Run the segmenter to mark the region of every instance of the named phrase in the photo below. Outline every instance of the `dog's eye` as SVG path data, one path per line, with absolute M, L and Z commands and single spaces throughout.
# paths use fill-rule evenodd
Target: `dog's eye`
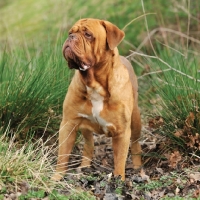
M 90 33 L 86 32 L 85 33 L 85 37 L 89 39 L 92 39 L 92 35 Z

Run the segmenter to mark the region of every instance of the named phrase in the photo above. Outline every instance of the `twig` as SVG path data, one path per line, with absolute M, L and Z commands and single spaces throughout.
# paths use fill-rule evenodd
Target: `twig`
M 187 32 L 187 36 L 188 36 L 189 36 L 190 24 L 190 0 L 188 0 L 188 21 Z M 186 59 L 188 56 L 188 51 L 189 41 L 188 37 L 187 38 L 187 42 L 186 51 L 187 49 L 186 54 Z
M 195 154 L 191 153 L 190 152 L 191 155 L 197 157 L 199 160 L 200 158 L 200 157 Z
M 200 20 L 196 17 L 192 16 L 190 12 L 187 10 L 189 9 L 187 9 L 179 3 L 177 1 L 176 6 L 178 8 L 179 8 L 188 15 L 190 16 L 190 18 L 198 22 L 200 22 Z
M 145 25 L 147 30 L 148 35 L 148 39 L 152 48 L 153 51 L 156 56 L 157 56 L 156 52 L 151 41 L 151 37 L 150 37 L 148 25 L 146 15 L 144 17 L 145 21 Z M 141 0 L 143 12 L 145 15 L 145 11 L 144 4 L 143 0 Z
M 152 72 L 146 73 L 141 76 L 138 76 L 138 79 L 140 79 L 146 76 L 154 74 L 162 73 L 168 71 L 172 70 L 170 69 L 166 69 L 164 70 L 160 70 Z
M 155 56 L 151 56 L 141 53 L 136 52 L 134 51 L 130 51 L 133 53 L 129 55 L 129 57 L 136 54 L 137 55 L 139 55 L 145 57 L 157 59 L 162 63 L 164 64 L 170 69 L 180 74 L 185 76 L 190 79 L 195 81 L 200 82 L 200 80 L 199 79 L 195 79 L 195 78 L 182 72 L 181 71 L 176 69 L 172 67 L 166 62 L 160 58 Z
M 180 55 L 185 57 L 185 55 L 179 51 L 171 47 L 170 46 L 163 43 L 156 39 L 157 42 L 166 47 L 173 50 L 174 51 L 180 54 Z
M 181 36 L 179 37 L 188 38 L 188 40 L 189 40 L 195 43 L 200 44 L 200 41 L 183 33 L 180 32 L 172 29 L 162 27 L 158 27 L 160 28 L 153 29 L 148 35 L 142 42 L 138 47 L 136 50 L 137 52 L 148 42 L 149 38 L 150 37 L 151 37 L 156 33 L 160 31 L 163 31 L 175 34 Z M 128 55 L 127 57 L 129 57 Z
M 200 91 L 196 90 L 193 88 L 185 86 L 184 87 L 178 86 L 174 84 L 170 84 L 170 83 L 163 80 L 159 78 L 156 78 L 161 82 L 162 82 L 167 85 L 171 86 L 176 87 L 176 89 L 184 90 L 195 91 L 195 92 L 200 94 Z
M 127 27 L 133 22 L 147 15 L 155 14 L 157 13 L 144 13 L 144 14 L 132 20 L 127 24 L 124 26 L 122 30 L 124 31 L 126 28 Z

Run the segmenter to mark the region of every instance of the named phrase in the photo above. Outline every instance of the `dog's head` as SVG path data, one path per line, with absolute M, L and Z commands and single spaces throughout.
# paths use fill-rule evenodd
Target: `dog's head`
M 116 46 L 120 43 L 124 36 L 124 32 L 120 30 L 120 29 L 110 22 L 96 19 L 92 19 L 88 18 L 89 19 L 82 19 L 75 23 L 75 24 L 69 31 L 69 35 L 63 46 L 63 54 L 68 63 L 69 68 L 73 68 L 78 69 L 82 71 L 85 71 L 103 61 L 107 53 L 113 51 Z

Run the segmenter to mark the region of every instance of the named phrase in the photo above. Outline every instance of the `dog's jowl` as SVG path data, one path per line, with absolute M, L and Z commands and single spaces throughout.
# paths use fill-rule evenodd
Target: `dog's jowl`
M 74 76 L 71 82 L 63 104 L 63 116 L 59 132 L 59 147 L 56 171 L 52 179 L 55 180 L 60 180 L 66 172 L 70 154 L 75 142 L 77 130 L 81 130 L 85 140 L 81 167 L 90 166 L 94 151 L 93 132 L 105 135 L 112 138 L 112 143 L 114 158 L 114 175 L 121 175 L 123 181 L 125 178 L 125 165 L 129 147 L 131 147 L 132 160 L 134 168 L 139 168 L 141 165 L 141 148 L 138 140 L 140 136 L 141 128 L 140 112 L 138 106 L 138 89 L 137 78 L 129 61 L 125 58 L 119 55 L 117 47 L 124 37 L 124 32 L 110 22 L 96 19 L 80 19 L 69 31 L 69 36 L 63 46 L 63 54 L 68 63 L 69 68 L 76 69 Z

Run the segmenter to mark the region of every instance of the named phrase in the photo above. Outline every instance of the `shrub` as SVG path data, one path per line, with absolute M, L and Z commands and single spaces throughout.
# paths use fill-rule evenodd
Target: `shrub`
M 152 109 L 154 112 L 154 117 L 159 116 L 157 119 L 157 126 L 154 124 L 156 128 L 159 128 L 159 132 L 164 135 L 171 139 L 175 145 L 183 150 L 190 149 L 187 153 L 195 152 L 198 153 L 200 152 L 200 109 L 199 111 L 200 103 L 200 96 L 199 92 L 200 80 L 200 75 L 198 71 L 197 60 L 192 56 L 186 59 L 182 56 L 174 54 L 172 57 L 172 52 L 164 53 L 164 50 L 161 55 L 162 59 L 159 59 L 149 65 L 154 65 L 154 70 L 156 64 L 158 71 L 148 79 L 151 83 L 152 88 L 149 98 L 153 106 Z
M 62 56 L 60 45 L 57 45 L 60 47 L 53 49 L 49 47 L 40 52 L 35 52 L 35 53 L 30 60 L 26 57 L 26 50 L 9 52 L 5 50 L 0 56 L 0 89 L 1 93 L 0 100 L 0 130 L 2 134 L 9 125 L 10 130 L 19 133 L 24 138 L 27 133 L 32 132 L 43 134 L 44 132 L 51 133 L 58 129 L 60 121 L 60 116 L 63 102 L 71 76 Z

